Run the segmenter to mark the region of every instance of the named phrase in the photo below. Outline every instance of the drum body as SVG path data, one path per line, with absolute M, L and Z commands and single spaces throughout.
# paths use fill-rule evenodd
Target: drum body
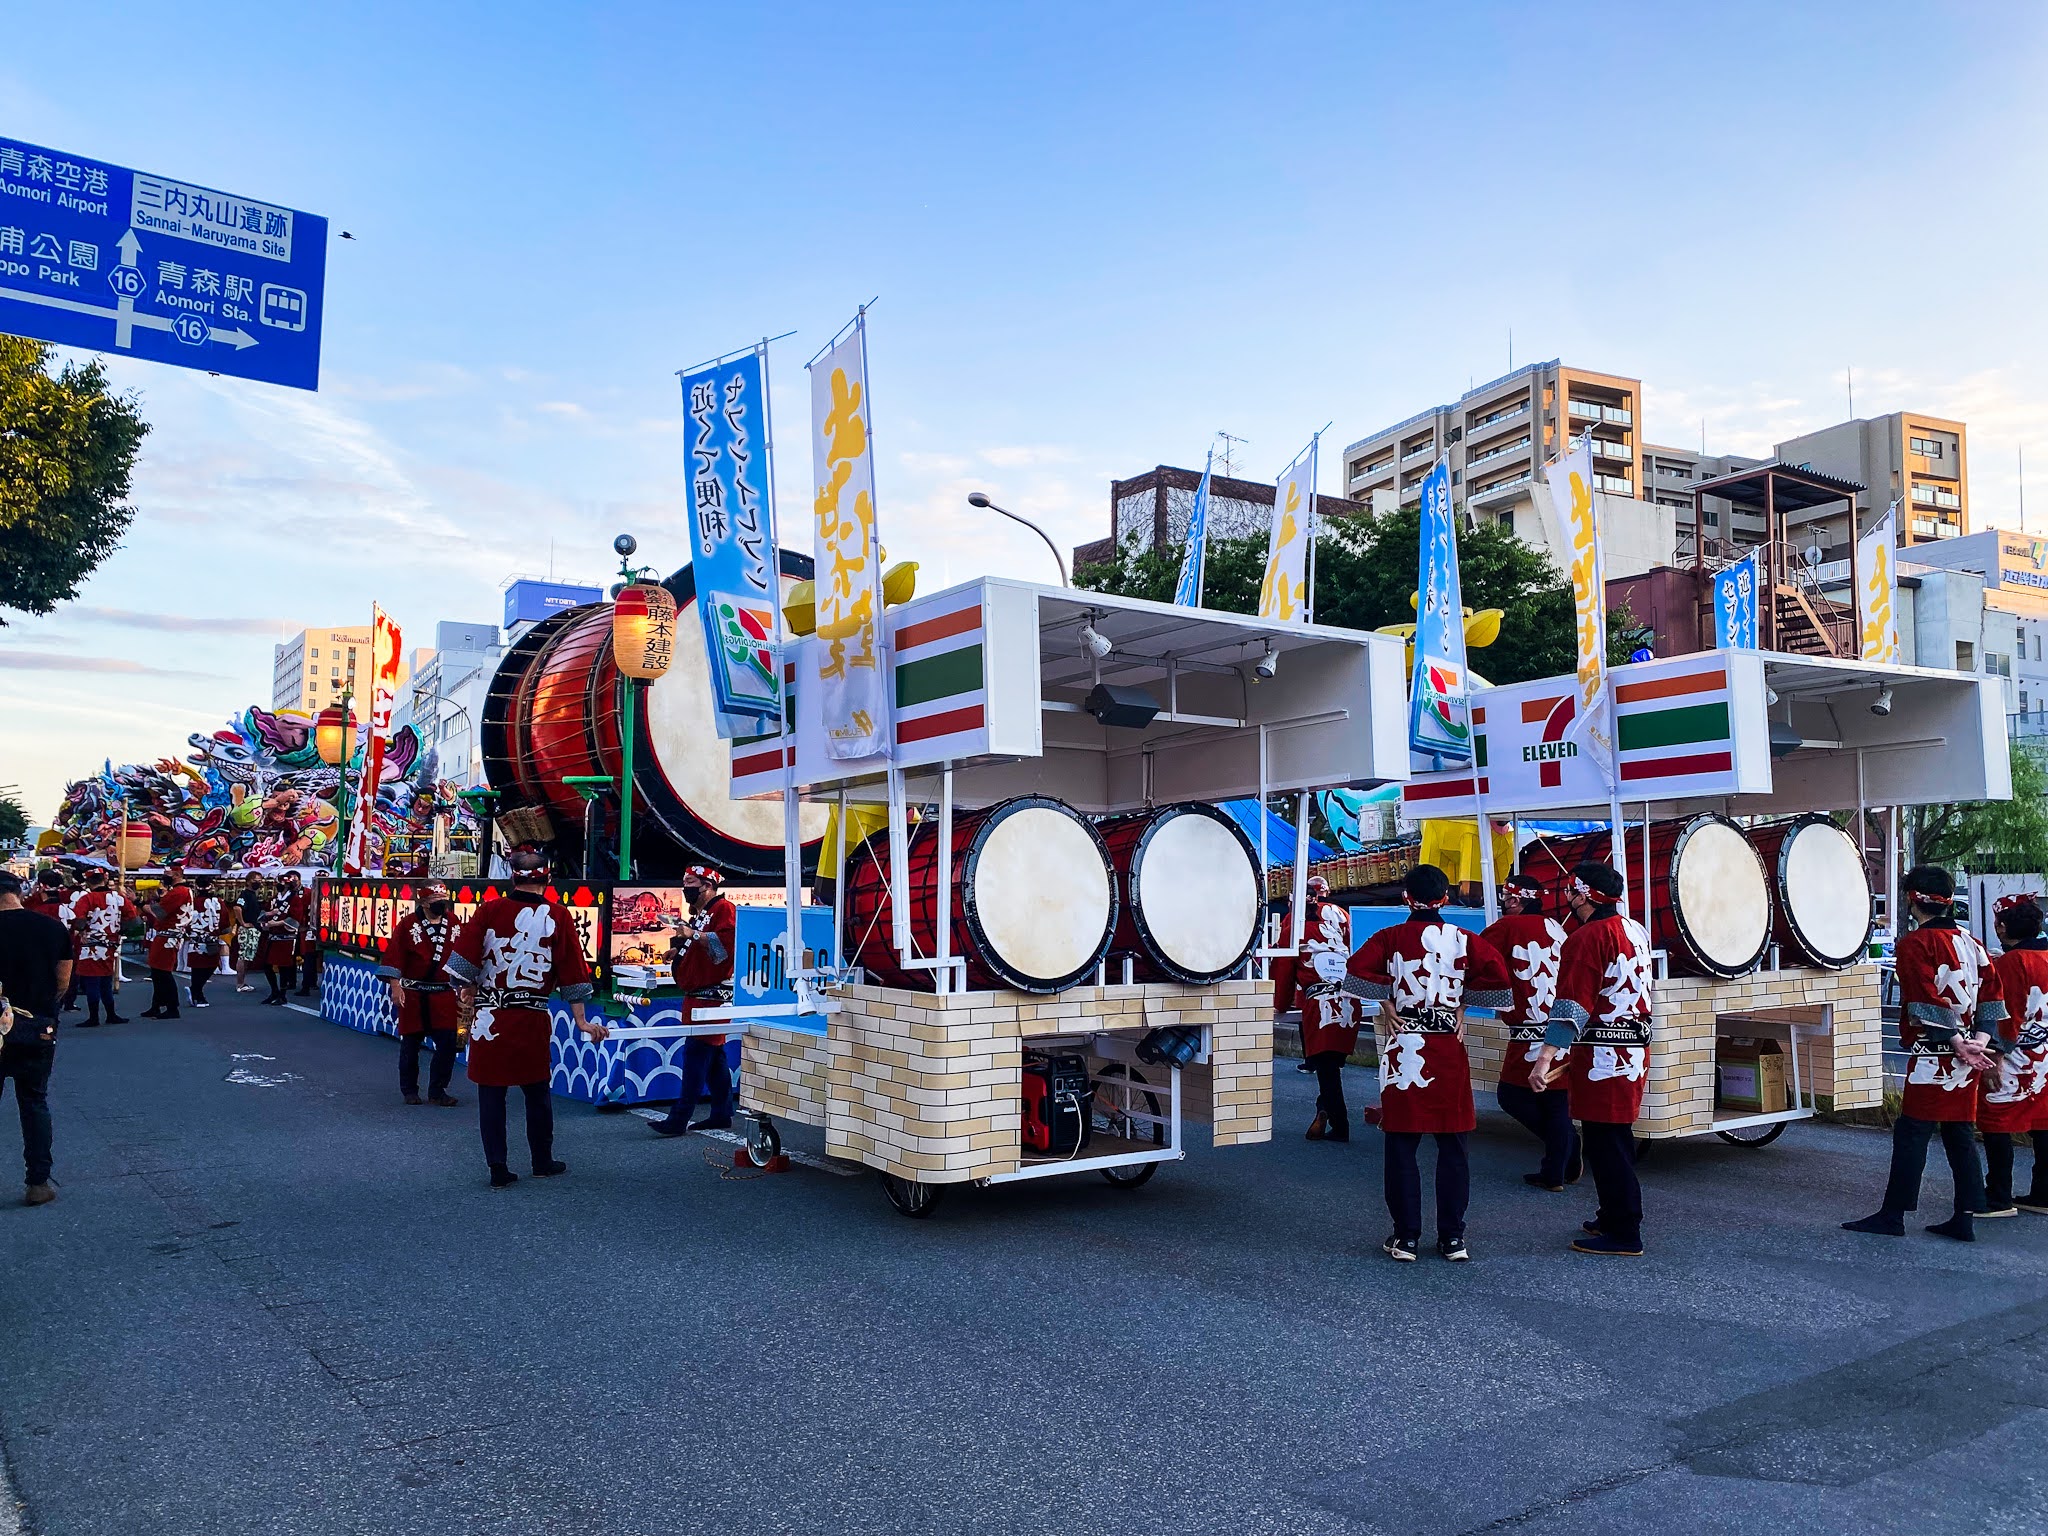
M 1750 829 L 1748 835 L 1770 874 L 1776 906 L 1775 937 L 1787 957 L 1821 969 L 1843 969 L 1865 958 L 1874 918 L 1868 870 L 1852 836 L 1826 816 L 1817 813 Z
M 1740 828 L 1725 816 L 1705 815 L 1694 818 L 1651 823 L 1649 841 L 1650 931 L 1653 945 L 1667 951 L 1669 969 L 1676 974 L 1738 977 L 1758 968 L 1772 938 L 1772 901 L 1763 862 Z M 1523 852 L 1522 869 L 1551 892 L 1554 911 L 1562 911 L 1572 867 L 1586 859 L 1609 860 L 1610 835 L 1600 832 L 1579 837 L 1542 839 Z M 1640 914 L 1644 859 L 1640 833 L 1624 838 L 1630 914 Z
M 688 566 L 664 582 L 679 604 L 671 671 L 641 689 L 635 712 L 634 764 L 636 852 L 644 879 L 679 878 L 684 864 L 704 861 L 742 879 L 778 879 L 782 871 L 782 810 L 779 800 L 734 800 L 730 793 L 730 743 L 718 736 L 712 714 L 709 664 L 695 607 L 694 570 Z M 577 793 L 560 781 L 567 775 L 623 775 L 619 675 L 611 652 L 611 605 L 595 603 L 541 620 L 508 649 L 489 690 L 479 731 L 485 775 L 511 806 L 531 805 L 547 809 L 562 840 L 580 845 L 585 810 Z M 799 812 L 806 868 L 813 868 L 829 812 L 823 805 L 806 805 Z M 780 571 L 785 587 L 811 575 L 810 559 L 782 550 Z
M 1096 825 L 1108 849 L 1118 897 L 1118 917 L 1110 948 L 1111 958 L 1131 957 L 1133 980 L 1206 984 L 1222 979 L 1241 967 L 1257 941 L 1261 913 L 1256 851 L 1238 825 L 1216 806 L 1188 801 L 1102 819 Z
M 964 960 L 969 990 L 1011 989 L 1048 994 L 1091 979 L 1106 953 L 1117 921 L 1117 899 L 1106 847 L 1092 824 L 1063 803 L 1041 797 L 1019 797 L 982 810 L 957 813 L 953 818 L 951 889 L 940 891 L 938 823 L 930 820 L 910 828 L 905 879 L 913 954 L 927 959 L 936 955 L 939 900 L 951 901 L 951 951 Z M 934 991 L 934 972 L 903 969 L 894 945 L 888 835 L 882 831 L 853 849 L 843 874 L 846 931 L 842 953 L 883 985 Z

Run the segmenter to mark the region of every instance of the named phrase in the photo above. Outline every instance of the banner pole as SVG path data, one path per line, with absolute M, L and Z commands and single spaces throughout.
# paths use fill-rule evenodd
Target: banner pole
M 621 673 L 620 680 L 622 695 L 622 749 L 620 811 L 620 828 L 618 846 L 618 879 L 625 881 L 632 879 L 632 829 L 635 773 L 634 746 L 637 681 Z

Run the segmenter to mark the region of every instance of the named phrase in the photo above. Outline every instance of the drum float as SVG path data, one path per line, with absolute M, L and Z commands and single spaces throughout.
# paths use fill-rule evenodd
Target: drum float
M 1737 824 L 1719 814 L 1650 824 L 1649 847 L 1652 943 L 1666 950 L 1671 973 L 1735 977 L 1754 971 L 1763 959 L 1772 937 L 1772 903 L 1763 861 Z M 1531 845 L 1522 856 L 1522 870 L 1550 889 L 1559 911 L 1572 868 L 1586 859 L 1608 860 L 1611 840 L 1607 832 L 1578 837 L 1545 839 Z M 1631 911 L 1639 912 L 1644 859 L 1639 835 L 1624 838 Z
M 1818 968 L 1842 970 L 1865 958 L 1874 917 L 1868 871 L 1853 837 L 1824 814 L 1811 813 L 1788 821 L 1750 828 L 1748 836 L 1770 873 L 1776 902 L 1775 936 L 1783 951 Z
M 1107 951 L 1117 921 L 1117 899 L 1107 848 L 1094 826 L 1064 803 L 1041 797 L 1018 797 L 978 811 L 955 813 L 952 834 L 950 948 L 965 961 L 967 989 L 1054 993 L 1092 977 Z M 845 955 L 881 985 L 934 991 L 933 971 L 903 969 L 893 942 L 888 835 L 878 832 L 854 850 L 845 877 Z M 912 952 L 927 960 L 937 954 L 939 824 L 934 819 L 910 827 L 905 875 Z
M 559 830 L 572 831 L 583 825 L 582 800 L 562 779 L 574 775 L 621 775 L 618 675 L 611 648 L 612 605 L 603 602 L 573 609 L 539 622 L 508 649 L 489 690 L 478 731 L 487 780 L 513 803 L 545 807 Z M 671 670 L 643 691 L 635 729 L 636 828 L 648 820 L 691 857 L 740 878 L 778 879 L 782 872 L 782 809 L 778 800 L 736 801 L 730 795 L 730 744 L 716 734 L 712 712 L 709 667 L 695 610 L 694 569 L 687 566 L 663 583 L 678 601 L 677 642 Z M 806 867 L 813 867 L 829 811 L 821 804 L 800 807 Z M 780 572 L 785 587 L 812 574 L 811 560 L 782 550 Z M 681 870 L 652 869 L 640 860 L 649 878 L 680 877 Z
M 1213 805 L 1189 801 L 1108 818 L 1095 823 L 1107 848 L 1117 887 L 1119 914 L 1109 950 L 1112 957 L 1131 956 L 1133 980 L 1206 984 L 1222 980 L 1243 965 L 1257 941 L 1261 913 L 1256 851 L 1237 823 Z

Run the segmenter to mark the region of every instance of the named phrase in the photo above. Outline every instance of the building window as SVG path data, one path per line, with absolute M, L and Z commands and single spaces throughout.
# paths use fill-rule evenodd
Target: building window
M 1976 655 L 1974 642 L 1958 641 L 1955 646 L 1956 670 L 1966 672 L 1974 672 L 1976 667 Z
M 1984 654 L 1984 670 L 1986 675 L 2011 677 L 2011 658 L 2003 654 L 1987 651 Z
M 313 648 L 310 652 L 311 659 L 318 660 L 320 655 L 318 648 Z
M 1703 510 L 1701 516 L 1702 522 L 1708 526 L 1718 526 L 1720 520 L 1717 511 Z
M 1938 440 L 1917 436 L 1910 439 L 1911 450 L 1915 453 L 1931 459 L 1939 459 L 1943 457 L 1943 444 Z

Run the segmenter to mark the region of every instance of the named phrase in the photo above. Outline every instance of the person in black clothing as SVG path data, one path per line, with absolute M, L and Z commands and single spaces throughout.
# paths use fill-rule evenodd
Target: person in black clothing
M 46 1089 L 54 1058 L 58 1003 L 71 977 L 71 937 L 63 925 L 51 917 L 24 908 L 19 877 L 0 870 L 0 1092 L 11 1080 L 16 1092 L 23 1142 L 26 1205 L 45 1205 L 56 1198 L 51 1182 L 52 1128 Z

